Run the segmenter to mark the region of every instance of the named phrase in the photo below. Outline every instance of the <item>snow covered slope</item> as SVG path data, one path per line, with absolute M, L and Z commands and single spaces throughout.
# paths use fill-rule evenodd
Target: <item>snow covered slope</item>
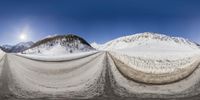
M 134 34 L 133 35 L 121 37 L 110 41 L 101 46 L 101 48 L 99 49 L 108 50 L 118 49 L 131 48 L 137 46 L 145 46 L 149 48 L 159 48 L 157 47 L 163 48 L 163 47 L 167 48 L 171 46 L 171 48 L 177 48 L 177 44 L 178 46 L 178 48 L 183 47 L 197 48 L 197 44 L 193 43 L 186 39 L 178 37 L 172 37 L 161 34 L 146 32 L 142 33 Z
M 199 48 L 196 44 L 186 39 L 178 37 L 172 37 L 160 34 L 154 33 L 144 32 L 146 33 L 140 33 L 128 36 L 121 37 L 108 42 L 102 45 L 98 46 L 98 43 L 97 45 L 93 47 L 98 47 L 97 49 L 104 50 L 119 52 L 128 54 L 129 56 L 134 55 L 132 56 L 137 56 L 142 57 L 140 56 L 147 58 L 163 58 L 163 55 L 167 60 L 167 58 L 172 59 L 176 59 L 178 55 L 182 57 L 184 57 L 194 53 L 195 52 L 199 52 L 200 49 Z
M 51 37 L 46 38 L 37 42 L 31 47 L 27 50 L 22 53 L 29 54 L 47 55 L 59 55 L 72 53 L 76 53 L 90 51 L 94 50 L 95 49 L 91 47 L 90 44 L 88 44 L 85 40 L 78 36 L 71 34 L 67 35 L 58 35 Z

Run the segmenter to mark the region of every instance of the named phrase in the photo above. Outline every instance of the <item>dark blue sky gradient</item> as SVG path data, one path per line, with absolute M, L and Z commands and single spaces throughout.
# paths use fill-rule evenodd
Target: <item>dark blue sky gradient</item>
M 13 1 L 9 0 L 0 0 L 0 44 L 15 44 L 21 41 L 18 37 L 19 33 L 25 29 L 29 30 L 28 31 L 28 40 L 36 41 L 49 35 L 57 34 L 74 33 L 81 36 L 90 42 L 96 41 L 98 43 L 104 43 L 110 40 L 118 37 L 135 33 L 140 32 L 144 32 L 148 31 L 153 32 L 159 32 L 167 35 L 174 36 L 180 36 L 191 40 L 200 43 L 200 0 L 17 0 Z

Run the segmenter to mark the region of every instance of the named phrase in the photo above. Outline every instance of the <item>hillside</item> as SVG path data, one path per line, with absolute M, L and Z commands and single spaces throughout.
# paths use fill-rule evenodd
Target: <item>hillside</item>
M 60 55 L 64 54 L 73 53 L 85 52 L 90 51 L 95 49 L 91 47 L 89 43 L 82 38 L 76 35 L 70 34 L 66 35 L 59 35 L 51 37 L 48 37 L 37 42 L 33 45 L 27 50 L 26 50 L 22 53 L 27 54 L 33 54 L 50 55 Z

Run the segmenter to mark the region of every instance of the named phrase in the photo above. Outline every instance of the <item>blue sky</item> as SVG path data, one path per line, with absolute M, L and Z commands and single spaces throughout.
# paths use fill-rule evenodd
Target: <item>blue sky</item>
M 27 41 L 36 41 L 49 35 L 58 34 L 74 33 L 81 36 L 90 42 L 96 41 L 98 43 L 104 43 L 112 39 L 122 36 L 140 32 L 157 32 L 172 36 L 178 36 L 190 39 L 191 40 L 200 43 L 200 0 L 12 0 L 0 0 L 0 44 L 16 44 L 25 40 L 20 40 L 19 35 L 25 32 L 27 35 Z

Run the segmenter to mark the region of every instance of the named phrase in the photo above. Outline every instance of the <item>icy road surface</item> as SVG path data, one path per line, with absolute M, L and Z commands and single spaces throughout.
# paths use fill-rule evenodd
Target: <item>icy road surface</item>
M 45 100 L 49 99 L 54 100 L 86 99 L 95 100 L 142 100 L 151 99 L 153 100 L 161 98 L 170 99 L 192 100 L 190 99 L 196 100 L 200 99 L 200 72 L 199 59 L 195 55 L 195 60 L 190 61 L 190 60 L 182 64 L 179 64 L 178 68 L 192 68 L 192 71 L 189 71 L 186 76 L 182 77 L 183 74 L 176 73 L 173 77 L 178 77 L 178 79 L 169 83 L 152 84 L 148 84 L 148 82 L 139 81 L 134 77 L 126 72 L 119 68 L 135 68 L 120 59 L 119 60 L 119 55 L 117 56 L 110 52 L 93 52 L 91 53 L 83 54 L 65 58 L 61 57 L 59 59 L 51 58 L 51 57 L 47 60 L 46 58 L 37 56 L 26 56 L 14 54 L 2 54 L 0 62 L 0 100 Z M 163 79 L 170 76 L 170 73 L 164 73 Z M 157 79 L 157 77 L 150 77 L 151 81 Z M 190 67 L 181 67 L 186 64 Z M 139 72 L 139 75 L 146 75 Z M 140 80 L 143 80 L 142 76 Z M 153 74 L 158 74 L 156 73 L 150 73 Z

